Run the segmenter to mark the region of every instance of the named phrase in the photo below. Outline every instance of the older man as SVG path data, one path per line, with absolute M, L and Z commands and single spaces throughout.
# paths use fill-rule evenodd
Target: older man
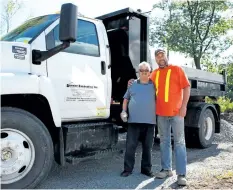
M 128 127 L 126 143 L 126 149 L 124 163 L 124 170 L 120 175 L 126 177 L 132 173 L 134 167 L 135 161 L 135 153 L 138 143 L 140 137 L 142 141 L 142 150 L 141 169 L 141 173 L 150 177 L 153 177 L 153 174 L 151 170 L 152 165 L 151 162 L 151 153 L 153 144 L 154 134 L 154 129 L 156 121 L 155 112 L 155 90 L 153 82 L 149 78 L 151 69 L 149 63 L 144 62 L 139 65 L 139 79 L 134 81 L 127 91 L 124 96 L 123 106 L 123 110 L 121 114 L 122 119 L 125 120 L 128 115 Z M 128 109 L 128 114 L 127 113 Z

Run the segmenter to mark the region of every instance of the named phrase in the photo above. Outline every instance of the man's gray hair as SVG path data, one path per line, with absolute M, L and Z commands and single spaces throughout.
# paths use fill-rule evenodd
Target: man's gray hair
M 151 72 L 151 67 L 149 63 L 144 61 L 140 63 L 138 67 L 140 70 L 140 67 L 145 66 L 147 67 L 150 72 Z

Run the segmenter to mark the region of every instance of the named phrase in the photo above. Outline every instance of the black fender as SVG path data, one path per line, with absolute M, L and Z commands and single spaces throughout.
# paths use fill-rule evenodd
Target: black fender
M 204 113 L 206 109 L 210 109 L 213 113 L 215 120 L 215 133 L 220 133 L 220 106 L 217 104 L 210 104 L 203 102 L 189 102 L 187 108 L 187 113 L 185 119 L 185 126 L 189 128 L 200 128 L 199 119 L 200 121 L 200 116 Z

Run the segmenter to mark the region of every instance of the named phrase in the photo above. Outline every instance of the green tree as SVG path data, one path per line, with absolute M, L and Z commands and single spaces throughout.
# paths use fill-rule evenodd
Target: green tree
M 215 61 L 210 59 L 205 56 L 203 57 L 202 62 L 202 63 L 204 70 L 215 73 L 222 74 L 223 70 L 227 71 L 226 72 L 227 78 L 227 90 L 226 88 L 227 93 L 226 96 L 232 100 L 233 100 L 233 55 Z
M 184 53 L 194 59 L 195 65 L 197 69 L 201 69 L 201 58 L 205 55 L 215 54 L 217 57 L 219 53 L 229 48 L 232 44 L 233 40 L 225 36 L 229 30 L 233 28 L 233 18 L 229 18 L 223 14 L 229 10 L 233 9 L 233 4 L 230 2 L 225 0 L 221 1 L 173 1 L 169 0 L 158 3 L 154 5 L 153 9 L 159 9 L 164 11 L 162 18 L 159 17 L 151 19 L 150 28 L 150 46 L 156 44 L 164 47 L 170 50 L 179 52 Z
M 214 103 L 214 102 L 219 104 L 222 112 L 232 112 L 233 110 L 233 67 L 233 55 L 226 57 L 216 61 L 212 60 L 208 57 L 204 56 L 202 60 L 202 63 L 204 70 L 215 73 L 222 74 L 223 70 L 225 70 L 227 75 L 226 95 L 227 96 L 219 97 L 217 100 L 217 101 L 209 99 L 207 96 L 206 101 L 210 103 Z
M 233 60 L 232 63 L 230 63 L 227 67 L 227 95 L 233 102 Z
M 16 14 L 16 13 L 20 11 L 20 10 L 23 6 L 22 2 L 20 2 L 17 0 L 7 0 L 3 2 L 2 5 L 1 20 L 1 24 L 5 26 L 6 33 L 8 33 L 10 29 L 12 20 L 13 18 Z M 1 33 L 3 30 L 3 28 L 1 28 Z

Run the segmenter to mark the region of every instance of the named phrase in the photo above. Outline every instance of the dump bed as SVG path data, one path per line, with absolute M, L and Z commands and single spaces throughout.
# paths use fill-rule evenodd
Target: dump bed
M 141 13 L 133 10 L 131 8 L 127 8 L 97 17 L 97 19 L 102 20 L 105 26 L 110 40 L 112 40 L 111 37 L 112 33 L 121 30 L 125 32 L 127 37 L 124 38 L 124 42 L 126 43 L 125 48 L 124 54 L 127 54 L 134 68 L 135 75 L 129 74 L 132 76 L 137 76 L 138 65 L 140 62 L 145 61 L 150 62 L 149 59 L 150 55 L 149 50 L 149 18 Z M 191 95 L 193 99 L 205 96 L 217 97 L 225 95 L 226 89 L 226 74 L 221 75 L 186 67 L 183 67 L 190 81 L 191 87 Z
M 182 67 L 187 75 L 191 85 L 191 96 L 195 97 L 193 96 L 199 97 L 204 96 L 215 97 L 224 96 L 226 92 L 226 84 L 227 82 L 225 70 L 222 74 L 222 75 L 205 71 L 187 67 Z
M 110 33 L 117 30 L 124 30 L 127 35 L 128 36 L 126 48 L 126 53 L 129 57 L 136 71 L 137 71 L 138 64 L 143 61 L 148 61 L 149 53 L 149 41 L 148 36 L 149 38 L 149 32 L 148 28 L 149 24 L 149 20 L 147 16 L 144 15 L 139 12 L 135 11 L 130 8 L 126 8 L 121 10 L 104 15 L 98 17 L 96 18 L 102 20 L 108 33 Z

